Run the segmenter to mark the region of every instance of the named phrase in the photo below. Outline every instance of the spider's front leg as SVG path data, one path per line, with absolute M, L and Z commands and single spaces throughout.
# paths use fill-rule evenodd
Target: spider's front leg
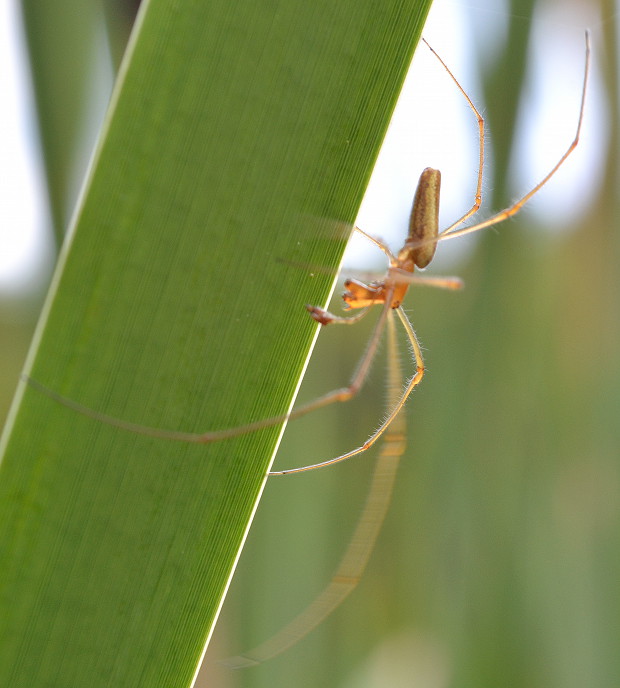
M 327 325 L 334 321 L 339 319 L 339 317 L 332 314 L 328 311 L 320 307 L 307 304 L 305 307 L 310 314 L 313 319 L 322 325 Z
M 347 279 L 344 284 L 346 290 L 342 295 L 345 309 L 361 309 L 357 315 L 345 317 L 337 316 L 322 308 L 317 306 L 306 305 L 306 309 L 310 312 L 312 318 L 322 325 L 327 325 L 331 323 L 350 324 L 358 322 L 368 311 L 371 306 L 384 303 L 386 287 L 384 281 L 367 284 L 355 279 Z
M 360 320 L 367 312 L 368 308 L 364 309 L 354 316 L 346 317 L 335 315 L 320 307 L 316 306 L 306 305 L 306 308 L 313 319 L 322 325 L 327 325 L 331 323 L 346 324 L 353 324 Z

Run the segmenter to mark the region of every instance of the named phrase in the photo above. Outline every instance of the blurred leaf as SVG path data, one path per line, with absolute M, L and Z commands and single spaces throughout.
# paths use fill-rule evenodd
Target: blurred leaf
M 35 0 L 21 0 L 23 20 L 28 45 L 33 82 L 52 219 L 57 246 L 61 245 L 72 208 L 75 192 L 76 157 L 84 127 L 96 57 L 95 49 L 99 14 L 96 3 L 77 0 L 55 0 L 52 4 Z

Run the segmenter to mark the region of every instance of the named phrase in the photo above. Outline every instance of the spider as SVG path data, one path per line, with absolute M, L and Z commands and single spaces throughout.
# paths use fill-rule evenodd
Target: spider
M 424 39 L 425 43 L 441 63 L 465 98 L 477 119 L 479 130 L 479 167 L 474 204 L 460 219 L 440 232 L 438 228 L 440 172 L 429 167 L 422 172 L 413 203 L 408 235 L 402 248 L 395 254 L 384 244 L 360 229 L 354 228 L 384 252 L 390 264 L 383 279 L 368 283 L 353 279 L 346 280 L 343 298 L 346 310 L 361 309 L 357 315 L 346 317 L 336 316 L 319 307 L 306 306 L 312 317 L 323 326 L 333 323 L 353 324 L 363 317 L 373 305 L 382 305 L 382 311 L 366 350 L 348 387 L 334 391 L 292 412 L 287 418 L 298 416 L 336 401 L 344 401 L 352 397 L 361 387 L 375 356 L 381 334 L 387 323 L 389 368 L 388 385 L 388 415 L 382 424 L 362 446 L 330 460 L 303 467 L 275 472 L 269 475 L 281 475 L 311 470 L 346 460 L 366 450 L 383 436 L 382 445 L 364 507 L 353 535 L 330 582 L 310 604 L 277 633 L 256 647 L 239 655 L 225 659 L 221 663 L 234 669 L 247 668 L 259 664 L 280 654 L 298 642 L 333 612 L 356 587 L 366 567 L 389 505 L 399 461 L 405 449 L 406 439 L 405 417 L 400 412 L 409 395 L 422 378 L 424 367 L 419 344 L 412 326 L 401 305 L 410 284 L 419 283 L 456 290 L 463 285 L 457 278 L 426 277 L 414 275 L 415 268 L 424 268 L 431 262 L 438 242 L 493 226 L 516 214 L 551 178 L 578 144 L 584 109 L 590 55 L 589 36 L 586 32 L 586 60 L 579 117 L 575 138 L 559 161 L 541 181 L 513 205 L 478 223 L 465 227 L 458 227 L 478 211 L 481 201 L 482 174 L 484 159 L 484 121 L 473 103 L 443 61 Z M 401 375 L 392 314 L 395 309 L 401 320 L 412 348 L 416 372 L 402 392 L 400 385 Z
M 474 202 L 469 210 L 454 223 L 440 231 L 438 227 L 438 216 L 441 176 L 438 170 L 427 167 L 420 176 L 411 211 L 408 234 L 401 249 L 394 254 L 384 243 L 355 226 L 356 230 L 384 253 L 389 263 L 385 277 L 368 283 L 354 279 L 346 279 L 343 297 L 345 310 L 360 310 L 357 314 L 345 317 L 334 315 L 319 306 L 306 306 L 312 318 L 322 325 L 356 323 L 375 306 L 381 306 L 381 312 L 366 349 L 348 386 L 334 390 L 286 414 L 227 429 L 202 433 L 177 432 L 139 425 L 97 412 L 58 394 L 31 378 L 25 378 L 28 383 L 69 408 L 116 427 L 152 437 L 204 444 L 234 437 L 293 419 L 335 402 L 344 402 L 356 395 L 363 385 L 375 357 L 383 331 L 388 326 L 388 353 L 391 365 L 388 381 L 390 409 L 384 421 L 362 445 L 346 453 L 323 462 L 296 468 L 269 472 L 270 476 L 304 472 L 341 462 L 365 451 L 383 437 L 383 444 L 365 506 L 352 539 L 330 583 L 314 601 L 277 634 L 251 651 L 223 661 L 228 666 L 238 668 L 252 666 L 279 654 L 298 641 L 330 614 L 356 586 L 366 566 L 389 504 L 399 459 L 404 452 L 406 437 L 404 415 L 399 413 L 413 390 L 420 382 L 424 373 L 424 364 L 419 343 L 411 323 L 402 307 L 403 300 L 411 284 L 422 284 L 448 289 L 460 289 L 463 283 L 458 278 L 421 276 L 413 273 L 431 264 L 438 243 L 494 226 L 515 215 L 555 174 L 578 145 L 583 118 L 590 61 L 590 43 L 587 31 L 585 37 L 585 67 L 577 127 L 573 141 L 545 177 L 515 203 L 484 220 L 468 226 L 461 226 L 477 213 L 481 204 L 484 161 L 484 120 L 472 101 L 445 63 L 429 44 L 423 39 L 465 98 L 477 121 L 479 133 L 479 161 Z M 410 344 L 416 371 L 403 390 L 400 386 L 401 374 L 396 348 L 392 310 L 397 312 Z
M 354 279 L 346 279 L 343 297 L 345 310 L 361 309 L 359 314 L 347 317 L 336 316 L 317 306 L 306 306 L 312 318 L 323 326 L 330 324 L 352 324 L 359 321 L 373 306 L 382 305 L 382 310 L 366 349 L 348 386 L 334 390 L 287 413 L 227 429 L 197 433 L 168 430 L 140 425 L 97 412 L 59 394 L 32 378 L 24 376 L 29 384 L 64 405 L 107 424 L 135 433 L 157 438 L 205 444 L 238 436 L 291 420 L 333 403 L 347 401 L 356 395 L 363 385 L 375 357 L 390 311 L 395 310 L 403 326 L 411 346 L 416 371 L 383 422 L 361 446 L 329 460 L 301 467 L 269 472 L 269 476 L 289 475 L 324 467 L 349 459 L 367 450 L 384 434 L 424 375 L 424 365 L 420 347 L 412 325 L 401 304 L 411 284 L 422 284 L 449 289 L 460 289 L 463 283 L 458 279 L 414 275 L 415 268 L 422 269 L 431 264 L 438 242 L 466 235 L 501 223 L 513 216 L 551 179 L 578 145 L 583 119 L 590 60 L 590 39 L 586 30 L 585 39 L 585 66 L 578 120 L 574 138 L 564 153 L 544 178 L 512 205 L 477 223 L 467 226 L 461 226 L 479 211 L 482 199 L 482 187 L 485 151 L 484 144 L 484 119 L 447 65 L 426 40 L 422 39 L 441 64 L 463 96 L 476 118 L 479 132 L 479 160 L 474 203 L 466 213 L 445 229 L 438 231 L 438 216 L 441 175 L 438 170 L 427 168 L 421 174 L 414 198 L 407 237 L 401 249 L 395 254 L 384 243 L 357 227 L 353 228 L 380 249 L 390 262 L 383 279 L 367 283 Z

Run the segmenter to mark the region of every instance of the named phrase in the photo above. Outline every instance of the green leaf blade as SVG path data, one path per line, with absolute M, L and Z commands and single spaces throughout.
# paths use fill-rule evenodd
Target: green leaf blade
M 287 411 L 317 330 L 302 305 L 325 302 L 333 280 L 326 274 L 297 268 L 292 263 L 336 267 L 344 246 L 343 228 L 353 220 L 428 5 L 415 10 L 403 3 L 293 3 L 271 10 L 259 4 L 191 3 L 152 0 L 139 20 L 69 241 L 65 246 L 30 359 L 28 373 L 46 386 L 98 412 L 151 427 L 198 432 L 236 426 Z M 3 685 L 184 686 L 190 683 L 218 610 L 282 429 L 277 426 L 205 447 L 133 434 L 66 407 L 31 387 L 24 387 L 5 436 L 0 478 L 0 558 L 7 563 L 0 582 L 0 681 Z

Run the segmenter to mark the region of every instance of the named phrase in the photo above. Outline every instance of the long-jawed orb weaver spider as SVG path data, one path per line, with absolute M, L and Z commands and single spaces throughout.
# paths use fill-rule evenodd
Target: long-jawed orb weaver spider
M 428 43 L 423 39 L 463 95 L 477 120 L 479 132 L 479 162 L 474 203 L 464 215 L 445 229 L 438 231 L 438 217 L 440 186 L 440 171 L 430 168 L 423 170 L 417 187 L 410 218 L 408 235 L 401 249 L 395 254 L 382 242 L 357 227 L 355 229 L 380 249 L 390 261 L 387 272 L 383 279 L 367 283 L 353 279 L 346 280 L 343 298 L 346 310 L 361 309 L 357 315 L 346 317 L 336 316 L 319 307 L 306 306 L 312 318 L 322 325 L 333 323 L 352 324 L 358 321 L 375 305 L 382 305 L 382 310 L 364 354 L 348 386 L 328 393 L 288 413 L 237 427 L 202 433 L 190 433 L 158 429 L 128 422 L 97 412 L 58 394 L 32 378 L 24 377 L 30 385 L 66 406 L 100 421 L 131 432 L 158 438 L 204 444 L 238 436 L 293 419 L 330 404 L 349 400 L 361 389 L 374 359 L 384 328 L 388 326 L 390 371 L 388 379 L 389 413 L 376 431 L 359 447 L 327 461 L 297 468 L 270 472 L 269 475 L 283 475 L 307 471 L 341 462 L 363 452 L 383 437 L 383 444 L 365 505 L 352 539 L 332 580 L 314 602 L 278 633 L 255 649 L 224 661 L 226 665 L 237 668 L 252 666 L 279 654 L 297 642 L 331 613 L 356 586 L 366 566 L 389 504 L 399 459 L 404 452 L 406 439 L 404 415 L 399 413 L 413 390 L 424 376 L 424 366 L 419 344 L 412 325 L 401 305 L 411 283 L 458 290 L 463 284 L 456 278 L 427 277 L 414 274 L 416 268 L 423 269 L 432 261 L 438 243 L 496 225 L 513 216 L 551 179 L 578 145 L 583 120 L 590 61 L 590 41 L 586 31 L 585 66 L 578 120 L 574 139 L 561 157 L 543 179 L 512 205 L 473 225 L 461 226 L 478 212 L 481 204 L 484 161 L 484 120 L 468 95 L 447 66 Z M 402 390 L 392 310 L 397 313 L 409 340 L 416 372 Z
M 551 178 L 578 144 L 583 117 L 590 56 L 589 36 L 586 31 L 585 69 L 577 129 L 574 139 L 562 157 L 545 177 L 517 202 L 488 219 L 468 227 L 457 228 L 475 214 L 480 206 L 484 152 L 484 121 L 475 106 L 443 61 L 424 40 L 456 84 L 476 116 L 479 128 L 479 170 L 474 204 L 460 219 L 439 233 L 437 220 L 439 200 L 440 172 L 429 168 L 423 171 L 418 184 L 410 219 L 409 232 L 404 245 L 395 256 L 385 244 L 355 228 L 385 253 L 389 261 L 389 267 L 384 279 L 368 284 L 351 279 L 345 281 L 344 308 L 361 310 L 359 314 L 347 318 L 333 315 L 320 307 L 307 307 L 313 318 L 323 325 L 334 322 L 349 324 L 356 322 L 374 305 L 382 303 L 383 309 L 367 349 L 348 388 L 333 392 L 302 408 L 303 412 L 349 398 L 361 387 L 375 354 L 382 331 L 388 324 L 388 416 L 375 433 L 359 448 L 328 461 L 318 464 L 276 473 L 278 475 L 310 470 L 345 460 L 363 451 L 383 436 L 382 445 L 364 507 L 353 535 L 332 579 L 311 604 L 271 638 L 253 649 L 221 662 L 232 668 L 245 668 L 256 665 L 280 654 L 300 640 L 323 621 L 356 587 L 367 565 L 390 502 L 398 464 L 406 445 L 405 415 L 400 412 L 408 396 L 421 379 L 424 371 L 420 347 L 412 326 L 401 305 L 409 284 L 420 283 L 451 289 L 461 288 L 461 281 L 455 278 L 419 277 L 413 274 L 415 267 L 424 268 L 432 261 L 438 241 L 456 237 L 495 225 L 517 213 Z M 401 392 L 402 377 L 394 331 L 393 309 L 397 312 L 408 336 L 416 366 L 416 373 Z
M 555 174 L 578 145 L 583 118 L 590 60 L 590 40 L 586 31 L 585 67 L 577 127 L 574 138 L 564 153 L 544 178 L 512 205 L 473 225 L 460 226 L 478 212 L 481 204 L 484 163 L 484 120 L 468 95 L 442 59 L 426 41 L 422 39 L 444 68 L 464 97 L 476 118 L 479 132 L 479 160 L 474 204 L 463 216 L 442 231 L 438 230 L 438 216 L 441 174 L 438 170 L 426 168 L 420 176 L 411 212 L 408 235 L 402 248 L 395 254 L 381 241 L 357 227 L 353 228 L 378 247 L 388 257 L 389 267 L 383 279 L 368 283 L 353 279 L 345 280 L 344 309 L 361 309 L 360 313 L 351 317 L 336 316 L 317 306 L 306 306 L 312 317 L 323 326 L 331 323 L 352 324 L 361 319 L 373 305 L 382 305 L 382 310 L 363 356 L 348 386 L 334 390 L 287 413 L 231 428 L 200 433 L 169 430 L 136 424 L 95 411 L 61 395 L 28 376 L 23 377 L 30 385 L 66 406 L 107 424 L 135 433 L 163 439 L 205 444 L 235 437 L 294 419 L 335 402 L 347 401 L 356 395 L 363 385 L 373 361 L 390 311 L 396 310 L 411 345 L 416 372 L 380 426 L 361 446 L 327 461 L 291 469 L 269 472 L 270 476 L 292 474 L 324 467 L 346 460 L 367 450 L 383 435 L 424 375 L 424 367 L 420 347 L 411 323 L 401 305 L 410 284 L 420 284 L 458 290 L 463 284 L 459 279 L 420 276 L 413 274 L 416 268 L 423 269 L 432 261 L 438 242 L 476 232 L 503 222 L 516 214 Z

